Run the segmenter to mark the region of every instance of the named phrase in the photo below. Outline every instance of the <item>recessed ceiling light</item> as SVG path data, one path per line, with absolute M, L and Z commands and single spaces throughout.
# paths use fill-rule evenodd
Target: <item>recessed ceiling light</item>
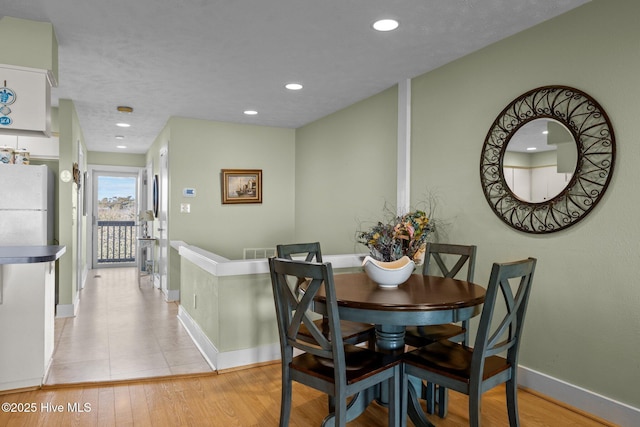
M 538 148 L 534 147 L 529 147 L 525 150 L 530 151 L 534 151 Z
M 257 111 L 253 110 L 245 110 L 244 113 L 246 115 L 257 115 L 258 113 Z
M 120 127 L 126 128 L 131 126 L 130 124 L 126 123 L 118 123 L 116 124 L 119 128 Z
M 133 108 L 128 106 L 118 106 L 117 109 L 117 111 L 124 113 L 131 113 L 133 112 Z
M 298 83 L 289 83 L 285 85 L 286 90 L 287 89 L 292 90 L 294 91 L 303 89 L 303 85 Z
M 399 25 L 399 21 L 392 19 L 382 19 L 373 23 L 373 28 L 378 31 L 386 32 L 387 31 L 391 31 L 397 29 Z
M 116 135 L 115 138 L 117 140 L 123 140 L 124 138 L 124 136 L 120 135 Z
M 545 135 L 546 135 L 550 132 L 547 130 L 546 130 L 541 133 Z
M 117 145 L 117 148 L 121 149 L 125 149 L 128 147 L 124 145 Z

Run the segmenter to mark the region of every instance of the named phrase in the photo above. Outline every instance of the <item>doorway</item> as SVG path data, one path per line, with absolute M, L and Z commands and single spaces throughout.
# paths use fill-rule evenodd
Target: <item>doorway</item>
M 138 198 L 140 192 L 139 171 L 135 170 L 94 170 L 92 174 L 93 189 L 92 218 L 92 235 L 93 239 L 92 252 L 92 268 L 136 266 L 136 249 L 138 232 L 137 228 Z

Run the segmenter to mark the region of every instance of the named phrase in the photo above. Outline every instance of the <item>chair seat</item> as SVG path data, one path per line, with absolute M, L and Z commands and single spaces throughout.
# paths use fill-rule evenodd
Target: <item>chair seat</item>
M 459 381 L 469 383 L 471 375 L 471 365 L 473 349 L 447 340 L 443 340 L 425 346 L 404 354 L 403 361 L 408 364 L 452 378 Z M 489 356 L 485 360 L 483 379 L 489 378 L 509 369 L 510 365 L 505 358 L 498 356 Z
M 461 341 L 466 331 L 464 327 L 454 324 L 445 324 L 443 325 L 413 326 L 406 327 L 405 334 L 405 342 L 414 347 L 421 347 L 436 341 L 444 340 L 458 337 Z
M 344 341 L 350 344 L 357 344 L 369 340 L 375 340 L 375 330 L 374 326 L 370 324 L 344 320 L 340 320 L 340 324 L 342 337 Z M 321 331 L 326 338 L 330 340 L 330 332 L 328 323 L 325 318 L 315 320 L 314 323 Z M 303 323 L 298 331 L 300 337 L 309 337 L 311 342 L 314 341 L 311 334 Z
M 347 344 L 345 345 L 346 383 L 349 385 L 368 377 L 374 375 L 387 369 L 391 366 L 401 363 L 401 357 L 375 352 L 368 349 Z M 294 357 L 290 365 L 292 370 L 299 371 L 311 376 L 316 377 L 328 382 L 334 382 L 334 360 L 318 357 L 309 353 L 304 353 Z

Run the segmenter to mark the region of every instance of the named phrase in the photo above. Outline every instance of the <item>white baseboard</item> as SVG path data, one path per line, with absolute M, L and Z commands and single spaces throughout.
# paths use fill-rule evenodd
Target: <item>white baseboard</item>
M 184 308 L 180 304 L 178 314 L 178 318 L 186 329 L 192 340 L 212 369 L 216 371 L 216 363 L 218 351 L 213 344 L 195 321 Z
M 262 363 L 280 359 L 280 349 L 279 344 L 267 345 L 246 349 L 224 352 L 220 352 L 208 338 L 193 318 L 184 310 L 182 306 L 179 306 L 178 317 L 207 362 L 214 370 L 224 370 L 244 366 Z
M 166 290 L 168 291 L 164 292 L 165 296 L 165 300 L 169 302 L 178 301 L 180 300 L 180 290 Z
M 56 307 L 56 318 L 74 317 L 75 315 L 75 309 L 73 304 L 58 304 Z
M 253 348 L 226 352 L 222 352 L 218 354 L 218 370 L 222 370 L 268 362 L 280 359 L 280 348 L 279 344 L 275 344 L 271 345 L 265 345 Z
M 580 410 L 616 424 L 623 427 L 640 426 L 640 409 L 636 408 L 563 381 L 519 365 L 518 376 L 518 384 L 522 386 L 536 391 Z
M 19 391 L 19 389 L 36 387 L 40 387 L 44 378 L 38 377 L 36 378 L 32 378 L 24 379 L 17 381 L 0 382 L 0 391 Z

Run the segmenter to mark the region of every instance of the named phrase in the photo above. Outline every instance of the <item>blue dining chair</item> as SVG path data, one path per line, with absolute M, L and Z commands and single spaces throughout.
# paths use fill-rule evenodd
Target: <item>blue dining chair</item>
M 365 323 L 342 320 L 341 325 L 342 338 L 346 342 L 352 344 L 366 343 L 370 350 L 375 350 L 375 329 L 374 325 Z M 277 258 L 291 259 L 295 256 L 302 258 L 307 262 L 315 261 L 322 264 L 322 256 L 319 242 L 306 243 L 280 244 L 276 246 Z M 329 337 L 327 319 L 323 317 L 314 322 L 327 337 Z M 306 281 L 306 277 L 299 277 L 296 279 L 295 290 L 296 295 L 300 296 L 305 290 L 300 288 Z M 301 335 L 304 337 L 311 337 L 306 327 L 303 325 L 301 329 Z
M 426 246 L 423 268 L 423 274 L 436 274 L 434 264 L 442 277 L 463 279 L 469 282 L 473 282 L 477 247 L 473 245 L 467 245 L 436 243 L 429 242 Z M 405 332 L 405 343 L 416 348 L 421 347 L 440 340 L 445 339 L 469 345 L 469 320 L 464 320 L 459 324 L 451 323 L 440 325 L 407 326 Z M 427 413 L 435 412 L 437 401 L 438 415 L 442 418 L 446 417 L 448 404 L 448 394 L 445 387 L 437 387 L 432 383 L 426 383 L 421 396 L 427 401 Z M 462 277 L 457 277 L 461 272 L 466 274 Z M 462 270 L 466 265 L 466 271 Z
M 473 245 L 465 245 L 434 243 L 429 242 L 426 247 L 423 268 L 423 275 L 431 274 L 432 258 L 440 272 L 442 277 L 455 278 L 466 264 L 466 275 L 462 278 L 469 282 L 473 282 L 475 266 L 475 260 L 477 247 Z M 442 339 L 449 339 L 468 345 L 469 336 L 468 331 L 469 320 L 465 320 L 461 324 L 428 325 L 406 328 L 405 337 L 405 343 L 415 347 L 420 347 Z
M 494 263 L 487 288 L 484 304 L 473 348 L 447 340 L 441 340 L 407 353 L 403 357 L 403 388 L 407 389 L 410 375 L 468 395 L 469 399 L 469 422 L 471 427 L 479 427 L 481 423 L 481 415 L 480 410 L 482 393 L 502 383 L 506 383 L 506 396 L 509 421 L 511 427 L 519 426 L 517 395 L 517 379 L 518 357 L 527 306 L 531 289 L 536 262 L 535 258 L 502 264 Z M 504 311 L 496 311 L 497 300 L 504 301 L 506 308 L 504 316 L 499 314 Z M 402 422 L 406 422 L 407 399 L 403 399 Z
M 332 415 L 336 426 L 345 427 L 347 419 L 347 398 L 372 387 L 387 382 L 390 396 L 388 416 L 389 426 L 398 426 L 400 419 L 398 411 L 400 405 L 400 358 L 376 352 L 365 348 L 347 344 L 343 340 L 331 264 L 290 260 L 279 258 L 269 258 L 269 266 L 276 311 L 281 350 L 282 384 L 280 419 L 280 426 L 285 427 L 289 424 L 292 402 L 292 382 L 295 381 L 316 389 L 334 398 L 335 405 L 332 412 L 323 420 L 323 426 Z M 326 296 L 327 317 L 329 338 L 320 330 L 309 315 L 316 294 L 323 288 Z M 303 298 L 298 298 L 288 279 L 307 277 L 307 284 Z M 306 326 L 315 340 L 311 343 L 308 338 L 299 336 L 302 324 Z M 293 357 L 294 348 L 303 351 L 300 355 Z

